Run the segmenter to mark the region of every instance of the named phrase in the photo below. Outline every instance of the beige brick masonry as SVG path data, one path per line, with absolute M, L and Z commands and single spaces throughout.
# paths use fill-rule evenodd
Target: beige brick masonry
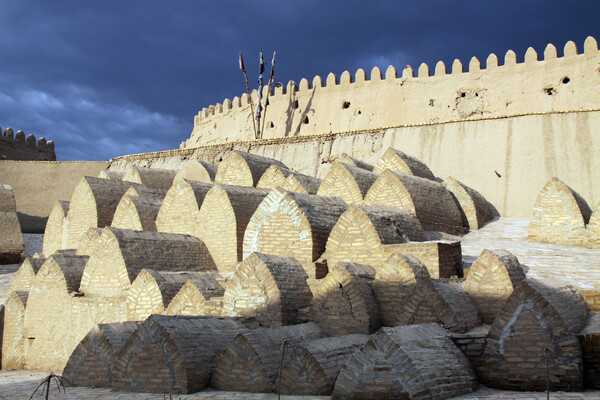
M 15 291 L 24 291 L 28 293 L 35 279 L 37 273 L 43 264 L 46 260 L 46 258 L 40 258 L 34 257 L 32 258 L 26 258 L 21 265 L 17 271 L 8 291 L 9 293 Z
M 277 255 L 283 257 L 292 257 L 302 264 L 314 262 L 320 257 L 325 250 L 325 246 L 331 230 L 348 206 L 341 198 L 310 195 L 287 191 L 280 188 L 274 188 L 260 204 L 252 216 L 247 226 L 244 237 L 243 250 L 244 258 L 256 251 L 267 254 Z
M 384 170 L 388 169 L 392 171 L 404 174 L 417 176 L 431 180 L 435 180 L 435 177 L 427 165 L 416 158 L 396 149 L 388 148 L 383 154 L 377 162 L 373 170 L 376 174 L 381 174 Z
M 460 241 L 425 241 L 423 242 L 412 242 L 383 245 L 384 255 L 386 256 L 392 253 L 399 253 L 416 257 L 420 261 L 426 266 L 432 278 L 450 278 L 460 276 L 461 272 L 462 258 L 462 251 Z
M 295 172 L 293 172 L 287 176 L 286 181 L 282 186 L 283 189 L 306 194 L 316 194 L 322 182 L 322 180 L 318 178 Z
M 217 359 L 214 371 L 211 380 L 211 386 L 220 390 L 255 392 L 271 392 L 276 390 L 276 383 L 281 364 L 281 347 L 285 340 L 287 353 L 301 342 L 325 337 L 325 333 L 314 323 L 301 324 L 269 329 L 258 329 L 238 334 Z
M 452 177 L 448 177 L 442 184 L 453 194 L 461 212 L 463 220 L 463 226 L 473 230 L 479 229 L 487 222 L 491 220 L 494 216 L 495 212 L 492 205 L 477 191 L 465 185 Z
M 163 201 L 156 218 L 156 225 L 158 231 L 164 232 L 195 235 L 197 229 L 196 225 L 199 211 L 209 190 L 212 188 L 212 184 L 193 181 L 181 178 L 176 178 Z
M 213 164 L 200 160 L 192 159 L 185 162 L 183 166 L 177 174 L 175 179 L 180 178 L 186 179 L 192 181 L 207 183 L 213 183 L 217 170 L 217 166 Z
M 67 201 L 57 200 L 54 205 L 51 211 L 47 221 L 44 233 L 43 251 L 45 255 L 49 256 L 57 250 L 66 248 L 67 232 L 66 218 L 69 210 L 69 202 Z
M 98 178 L 107 179 L 119 180 L 123 180 L 124 172 L 120 171 L 104 170 L 105 171 L 101 171 L 98 175 Z
M 97 240 L 100 238 L 103 230 L 103 228 L 92 227 L 87 230 L 81 237 L 76 247 L 76 253 L 79 255 L 86 255 L 90 256 L 92 253 Z
M 248 330 L 243 324 L 233 319 L 197 316 L 169 316 L 153 315 L 143 322 L 124 345 L 114 363 L 112 388 L 118 390 L 141 391 L 160 393 L 188 393 L 201 390 L 207 386 L 217 358 L 227 345 L 231 343 L 236 335 Z
M 232 151 L 226 155 L 220 163 L 214 180 L 215 184 L 225 184 L 243 186 L 256 187 L 259 181 L 265 172 L 272 164 L 278 167 L 288 169 L 285 165 L 279 161 L 272 159 L 260 156 L 239 151 Z
M 502 309 L 506 301 L 518 284 L 525 279 L 525 274 L 521 265 L 516 257 L 511 253 L 505 250 L 491 250 L 485 249 L 473 264 L 466 279 L 464 286 L 465 290 L 473 301 L 479 312 L 484 323 L 491 324 L 497 315 Z
M 335 385 L 332 399 L 368 398 L 405 399 L 442 399 L 471 392 L 477 387 L 477 380 L 466 358 L 447 336 L 446 331 L 436 324 L 425 324 L 403 327 L 383 328 L 362 347 L 353 354 L 341 370 Z
M 373 184 L 378 179 L 379 175 L 370 171 L 357 167 L 339 162 L 334 162 L 331 168 L 321 183 L 317 194 L 323 196 L 336 196 L 341 198 L 349 204 L 361 204 L 365 196 Z
M 156 232 L 157 228 L 155 222 L 164 197 L 167 193 L 159 195 L 142 194 L 138 196 L 128 195 L 123 196 L 116 209 L 111 226 L 121 229 L 126 229 Z
M 337 159 L 337 161 L 360 168 L 370 171 L 374 171 L 374 166 L 358 159 L 350 156 L 346 153 L 342 153 Z
M 189 273 L 188 279 L 171 301 L 165 311 L 165 315 L 203 315 L 222 316 L 222 311 L 224 288 L 217 280 L 221 276 L 214 272 L 203 272 L 201 273 Z
M 169 190 L 177 173 L 176 170 L 157 169 L 151 168 L 140 167 L 132 165 L 128 165 L 124 172 L 122 180 L 140 184 L 150 188 Z
M 469 231 L 462 226 L 462 219 L 460 211 L 452 195 L 443 185 L 438 182 L 428 179 L 396 172 L 389 170 L 384 170 L 365 196 L 364 204 L 376 204 L 394 207 L 411 212 L 416 215 L 425 230 L 432 230 L 446 232 L 452 234 L 463 234 Z
M 26 349 L 25 343 L 26 338 L 23 333 L 23 328 L 25 309 L 29 292 L 27 291 L 13 291 L 8 296 L 4 305 L 4 322 L 2 342 L 1 363 L 3 370 L 19 369 L 23 369 L 25 365 Z
M 238 265 L 233 276 L 227 285 L 224 296 L 223 305 L 223 315 L 241 318 L 247 326 L 254 328 L 259 327 L 277 327 L 301 322 L 299 314 L 301 310 L 309 307 L 312 296 L 310 289 L 306 281 L 308 277 L 302 266 L 294 259 L 259 253 L 253 253 Z

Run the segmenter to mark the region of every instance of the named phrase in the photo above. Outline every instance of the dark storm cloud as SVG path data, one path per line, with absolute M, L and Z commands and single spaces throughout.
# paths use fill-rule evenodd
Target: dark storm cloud
M 128 1 L 34 1 L 0 2 L 0 126 L 23 130 L 55 141 L 58 159 L 106 159 L 123 154 L 175 148 L 190 135 L 194 115 L 202 108 L 240 94 L 246 90 L 237 63 L 237 52 L 243 50 L 252 85 L 256 86 L 256 56 L 261 49 L 269 61 L 273 50 L 278 52 L 276 78 L 284 83 L 335 73 L 362 68 L 368 73 L 374 65 L 384 69 L 392 63 L 400 72 L 407 63 L 417 69 L 421 62 L 427 62 L 432 70 L 439 59 L 449 66 L 456 57 L 466 64 L 473 55 L 483 62 L 492 51 L 502 60 L 507 49 L 514 49 L 521 61 L 527 47 L 532 46 L 541 54 L 546 44 L 551 41 L 560 50 L 567 40 L 574 40 L 580 49 L 586 36 L 600 37 L 600 3 L 596 1 L 513 1 L 497 2 L 465 1 L 459 2 L 437 1 L 224 1 L 212 2 L 132 0 Z

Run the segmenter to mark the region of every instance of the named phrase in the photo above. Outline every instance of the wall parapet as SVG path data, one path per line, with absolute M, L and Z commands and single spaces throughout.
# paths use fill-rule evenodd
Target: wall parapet
M 54 145 L 54 141 L 47 141 L 43 136 L 38 139 L 32 134 L 26 135 L 21 129 L 15 133 L 12 128 L 7 128 L 3 131 L 0 127 L 0 159 L 7 160 L 28 160 L 51 161 L 55 161 L 56 157 Z
M 270 95 L 263 138 L 298 136 L 319 132 L 337 132 L 369 129 L 385 126 L 411 126 L 421 124 L 473 120 L 481 118 L 525 115 L 537 113 L 595 109 L 600 108 L 600 75 L 596 70 L 600 56 L 596 40 L 591 36 L 585 40 L 581 54 L 573 41 L 567 41 L 559 58 L 555 45 L 548 44 L 540 56 L 531 46 L 520 61 L 514 51 L 508 49 L 501 64 L 498 55 L 491 53 L 483 65 L 475 56 L 469 62 L 466 72 L 460 59 L 455 60 L 449 71 L 443 61 L 439 61 L 433 69 L 423 62 L 416 71 L 410 66 L 405 67 L 400 75 L 394 66 L 389 66 L 384 73 L 377 67 L 371 69 L 369 79 L 363 69 L 358 69 L 354 75 L 345 70 L 339 77 L 331 72 L 324 80 L 316 75 L 311 82 L 304 78 L 297 84 L 291 80 L 287 85 L 275 88 Z M 255 89 L 251 95 L 245 94 L 202 109 L 194 118 L 194 128 L 190 138 L 181 147 L 186 147 L 251 139 L 253 135 L 252 120 L 250 116 L 250 101 L 256 102 L 257 94 Z M 265 86 L 264 95 L 270 89 Z

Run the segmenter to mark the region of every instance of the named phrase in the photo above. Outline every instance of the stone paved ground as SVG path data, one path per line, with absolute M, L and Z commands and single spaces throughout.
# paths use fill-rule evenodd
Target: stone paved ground
M 569 282 L 585 290 L 600 289 L 600 249 L 592 249 L 531 242 L 527 238 L 529 219 L 505 218 L 499 218 L 486 225 L 480 230 L 471 232 L 463 237 L 461 241 L 463 257 L 464 261 L 473 262 L 485 248 L 492 249 L 505 249 L 513 253 L 525 267 L 527 277 L 553 282 Z
M 0 400 L 27 400 L 42 380 L 47 376 L 48 372 L 34 371 L 0 371 Z M 62 392 L 58 393 L 55 385 L 50 392 L 50 399 L 105 400 L 158 400 L 171 399 L 168 395 L 159 394 L 139 393 L 113 392 L 108 389 L 101 389 L 74 387 L 66 387 L 66 394 Z M 463 396 L 451 398 L 455 400 L 546 400 L 546 394 L 542 392 L 519 392 L 495 390 L 483 387 L 477 391 Z M 172 395 L 172 400 L 247 400 L 277 399 L 277 394 L 234 392 L 225 392 L 210 390 L 188 395 Z M 581 393 L 553 392 L 549 397 L 553 400 L 600 400 L 600 391 L 589 391 Z M 303 396 L 281 395 L 282 399 L 290 400 L 313 399 L 330 399 L 326 396 Z M 44 397 L 38 392 L 39 396 L 35 395 L 33 399 L 40 399 Z

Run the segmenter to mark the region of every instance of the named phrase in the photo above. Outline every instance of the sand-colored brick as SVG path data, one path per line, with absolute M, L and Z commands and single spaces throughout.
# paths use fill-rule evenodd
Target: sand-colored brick
M 69 202 L 67 201 L 57 200 L 54 205 L 51 211 L 47 221 L 44 233 L 43 251 L 45 255 L 51 255 L 57 250 L 66 248 L 67 234 L 66 218 L 69 210 Z
M 310 306 L 309 315 L 310 320 L 320 325 L 329 335 L 338 336 L 357 333 L 364 334 L 372 333 L 380 326 L 379 313 L 372 286 L 375 275 L 375 269 L 365 265 L 348 263 L 338 263 L 332 268 L 327 276 L 317 285 L 313 289 L 313 298 Z
M 383 154 L 377 162 L 373 170 L 377 174 L 383 173 L 384 170 L 388 169 L 392 171 L 404 174 L 417 176 L 431 180 L 436 180 L 434 175 L 426 164 L 416 158 L 396 149 L 388 148 Z
M 72 294 L 77 292 L 82 274 L 89 257 L 57 253 L 48 258 L 37 273 L 29 293 L 24 318 L 24 334 L 27 339 L 26 348 L 26 369 L 62 370 L 69 356 L 76 345 L 71 337 L 74 333 L 72 325 L 73 317 L 71 310 Z
M 374 171 L 374 166 L 372 165 L 362 161 L 354 157 L 349 156 L 347 153 L 342 153 L 337 159 L 338 162 L 344 163 L 350 165 L 370 171 Z
M 101 171 L 98 175 L 98 178 L 107 179 L 119 180 L 123 180 L 124 173 L 125 172 L 121 171 L 103 170 L 105 171 Z
M 322 180 L 318 178 L 295 172 L 293 172 L 287 176 L 286 181 L 282 186 L 283 189 L 306 194 L 316 194 L 322 182 Z
M 214 182 L 215 174 L 216 176 L 217 166 L 213 164 L 200 160 L 193 159 L 185 162 L 183 166 L 177 174 L 175 179 L 180 178 L 186 179 L 190 181 L 194 181 L 206 183 L 210 183 Z
M 144 320 L 152 314 L 162 314 L 165 310 L 173 298 L 187 281 L 187 277 L 180 274 L 169 275 L 150 269 L 142 269 L 133 282 L 127 293 L 126 301 L 127 303 L 127 319 L 133 321 Z
M 326 244 L 326 250 L 323 256 L 327 261 L 328 265 L 334 265 L 339 262 L 354 262 L 369 265 L 377 265 L 385 260 L 384 245 L 426 240 L 425 233 L 415 215 L 405 211 L 390 207 L 375 205 L 363 206 L 351 205 L 340 217 L 331 231 Z
M 143 268 L 148 268 L 164 271 L 208 271 L 216 268 L 211 256 L 203 242 L 196 238 L 190 236 L 167 233 L 123 230 L 111 227 L 106 227 L 93 247 L 92 253 L 81 280 L 81 290 L 86 296 L 99 297 L 124 297 L 132 282 Z
M 25 347 L 26 338 L 23 331 L 24 315 L 29 291 L 13 291 L 8 296 L 4 305 L 4 322 L 2 339 L 1 364 L 3 370 L 19 369 L 23 369 L 25 365 L 26 355 L 26 345 Z
M 479 369 L 478 374 L 482 383 L 489 387 L 522 390 L 546 390 L 546 366 L 545 347 L 549 348 L 552 353 L 548 359 L 550 384 L 551 390 L 581 390 L 583 384 L 582 369 L 582 353 L 577 335 L 584 327 L 588 320 L 588 308 L 582 296 L 573 288 L 569 286 L 553 287 L 527 278 L 518 285 L 491 326 L 484 354 L 484 361 Z
M 114 363 L 112 388 L 117 390 L 140 391 L 160 393 L 188 393 L 201 390 L 207 386 L 217 358 L 236 335 L 248 330 L 243 324 L 233 319 L 201 316 L 170 316 L 152 315 L 135 331 L 124 345 Z
M 301 342 L 325 337 L 325 333 L 315 323 L 307 323 L 276 328 L 251 330 L 247 332 L 238 334 L 232 342 L 226 347 L 217 360 L 211 380 L 211 386 L 220 390 L 254 392 L 271 392 L 276 390 L 276 383 L 281 361 L 281 347 L 284 341 L 286 342 L 286 353 L 290 351 L 292 346 L 296 346 Z
M 516 257 L 511 253 L 505 250 L 491 250 L 485 249 L 473 264 L 465 281 L 464 287 L 469 296 L 473 301 L 484 323 L 491 324 L 497 315 L 502 309 L 506 301 L 518 284 L 525 279 L 525 274 L 521 265 Z
M 163 200 L 162 204 L 156 218 L 156 224 L 158 231 L 164 232 L 195 235 L 197 228 L 197 215 L 204 201 L 206 195 L 213 186 L 209 183 L 197 182 L 181 178 L 177 178 Z
M 352 334 L 342 336 L 309 340 L 287 348 L 283 364 L 281 368 L 281 381 L 280 385 L 282 393 L 305 395 L 331 395 L 339 372 L 353 353 L 367 342 L 370 336 L 361 334 Z
M 275 165 L 270 165 L 265 171 L 256 185 L 257 188 L 270 189 L 278 187 L 282 187 L 287 181 L 287 177 L 291 174 L 291 170 Z
M 21 226 L 16 212 L 10 212 L 0 211 L 0 264 L 7 264 L 18 263 L 23 261 L 25 253 L 24 242 L 23 236 L 21 232 Z
M 545 184 L 537 198 L 532 211 L 528 236 L 530 240 L 548 243 L 582 246 L 588 245 L 586 226 L 590 219 L 592 212 L 587 203 L 582 197 L 558 178 L 554 177 Z
M 93 327 L 90 331 L 80 342 L 72 353 L 62 373 L 63 378 L 66 378 L 71 386 L 104 387 L 110 387 L 112 382 L 113 368 L 114 361 L 118 353 L 126 342 L 141 323 L 140 321 L 126 321 L 126 322 L 103 324 L 99 324 Z
M 213 272 L 201 272 L 188 277 L 188 279 L 171 301 L 165 311 L 165 315 L 207 315 L 218 316 L 222 315 L 222 310 L 224 291 L 224 287 L 216 280 L 221 277 Z
M 446 232 L 452 234 L 462 234 L 469 231 L 463 227 L 461 213 L 452 195 L 441 183 L 428 179 L 389 170 L 384 170 L 365 196 L 364 204 L 376 204 L 399 208 L 415 214 L 425 230 L 430 230 Z
M 321 183 L 316 195 L 327 196 L 334 196 L 339 197 L 349 204 L 361 204 L 368 191 L 380 175 L 367 170 L 340 162 L 334 162 L 331 168 Z
M 81 237 L 76 247 L 76 253 L 79 255 L 86 255 L 90 256 L 92 253 L 96 242 L 100 237 L 104 228 L 91 227 Z
M 14 195 L 13 190 L 11 185 L 3 184 L 0 183 L 0 211 L 9 212 L 17 212 L 16 201 Z
M 244 236 L 248 223 L 259 205 L 269 192 L 265 189 L 217 184 L 207 194 L 197 216 L 194 235 L 202 239 L 206 244 L 215 261 L 220 272 L 233 271 L 237 263 L 243 260 L 243 246 Z
M 24 291 L 28 293 L 33 283 L 35 276 L 43 264 L 46 260 L 46 258 L 38 257 L 33 257 L 31 258 L 26 258 L 21 265 L 17 271 L 9 289 L 8 292 L 20 291 Z
M 260 204 L 254 213 L 247 226 L 243 244 L 243 254 L 245 258 L 253 252 L 258 252 L 286 257 L 292 257 L 302 264 L 316 261 L 323 253 L 331 230 L 348 206 L 341 198 L 310 195 L 287 191 L 280 188 L 274 188 Z
M 306 282 L 307 274 L 301 265 L 294 259 L 259 253 L 253 253 L 238 265 L 233 276 L 227 284 L 223 302 L 223 315 L 240 318 L 248 327 L 277 327 L 301 322 L 299 316 L 299 311 L 309 306 L 312 296 L 309 286 Z
M 116 208 L 126 191 L 131 187 L 136 187 L 140 185 L 136 183 L 115 180 L 87 177 L 83 177 L 74 189 L 69 206 L 67 230 L 67 238 L 65 248 L 75 248 L 83 235 L 87 232 L 90 227 L 95 227 L 102 228 L 111 224 Z
M 232 151 L 224 157 L 219 166 L 214 180 L 215 184 L 222 184 L 255 187 L 265 172 L 272 164 L 278 167 L 288 169 L 281 161 L 239 151 Z
M 174 170 L 160 169 L 140 167 L 131 164 L 126 167 L 122 180 L 140 184 L 150 188 L 169 190 L 178 171 Z
M 412 242 L 383 245 L 384 255 L 387 256 L 393 253 L 399 253 L 412 256 L 416 258 L 424 264 L 428 270 L 431 277 L 436 279 L 439 278 L 450 278 L 459 276 L 462 263 L 462 250 L 460 241 L 424 241 L 422 242 Z
M 590 218 L 589 223 L 586 227 L 587 232 L 587 236 L 588 247 L 595 248 L 600 248 L 600 201 L 598 203 Z
M 125 194 L 117 206 L 111 226 L 121 229 L 126 229 L 156 232 L 157 228 L 155 222 L 159 211 L 166 193 L 161 195 L 156 195 L 144 194 L 136 196 Z
M 425 324 L 402 327 L 383 328 L 362 347 L 353 354 L 339 373 L 332 399 L 362 399 L 366 398 L 397 399 L 434 399 L 439 400 L 471 392 L 477 387 L 477 380 L 466 358 L 448 337 L 446 331 L 436 324 Z
M 475 231 L 480 228 L 494 217 L 495 212 L 493 206 L 477 191 L 465 185 L 452 177 L 448 177 L 442 184 L 453 194 L 461 212 L 463 221 L 463 226 Z

